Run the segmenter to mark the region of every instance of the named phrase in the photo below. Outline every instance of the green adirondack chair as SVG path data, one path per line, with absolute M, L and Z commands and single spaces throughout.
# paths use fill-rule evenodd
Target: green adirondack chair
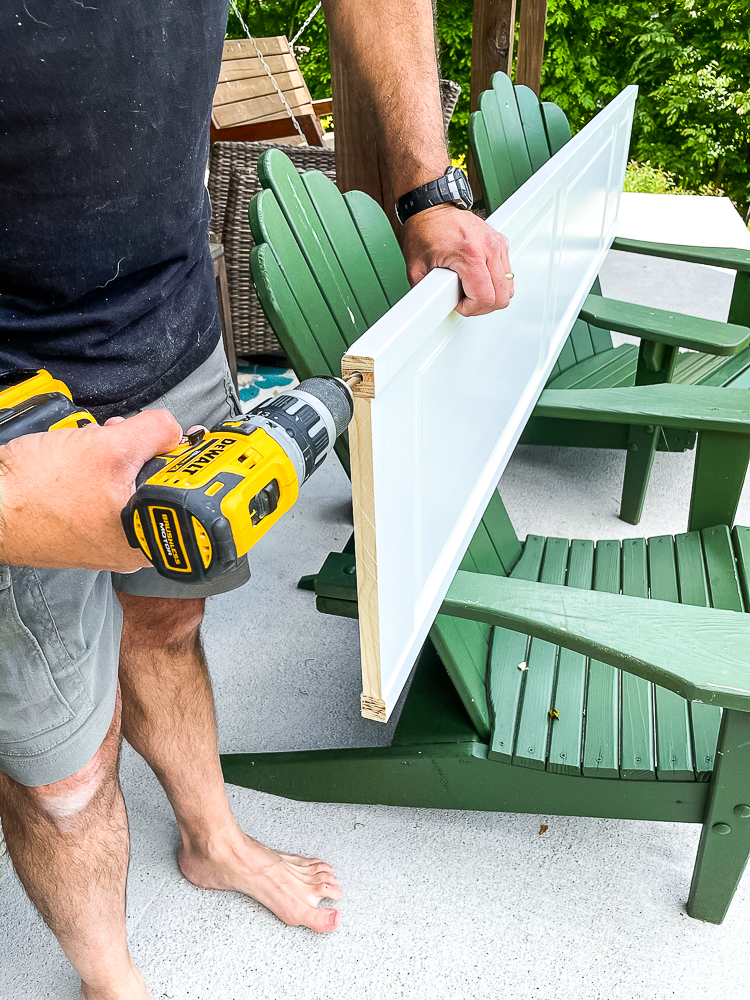
M 750 453 L 750 411 L 744 393 L 726 391 L 718 408 L 718 390 L 661 386 L 655 390 L 633 389 L 545 391 L 544 414 L 569 413 L 574 398 L 584 421 L 605 408 L 615 419 L 699 428 L 703 460 L 696 468 L 690 532 L 678 536 L 597 542 L 531 536 L 519 541 L 497 492 L 492 498 L 425 645 L 391 747 L 223 756 L 226 781 L 302 800 L 346 802 L 632 818 L 704 823 L 688 907 L 694 917 L 721 922 L 750 853 L 750 621 L 743 613 L 749 600 L 750 528 L 714 526 L 710 487 L 719 467 L 707 464 L 712 453 L 718 458 L 730 434 Z M 338 372 L 343 351 L 405 291 L 406 269 L 382 209 L 361 192 L 341 193 L 319 173 L 298 174 L 280 151 L 270 151 L 258 162 L 263 191 L 251 202 L 252 268 L 260 300 L 299 377 Z M 343 553 L 332 553 L 313 581 L 320 611 L 357 616 L 355 564 L 350 544 Z
M 643 308 L 602 298 L 598 278 L 550 377 L 548 387 L 557 389 L 646 385 L 673 383 L 750 389 L 750 349 L 745 343 L 726 351 L 719 329 L 675 313 L 662 313 L 656 330 L 643 323 Z M 564 112 L 555 103 L 541 102 L 527 86 L 513 86 L 508 76 L 499 71 L 491 77 L 491 88 L 480 95 L 479 109 L 470 116 L 469 137 L 486 209 L 492 213 L 572 137 Z M 528 422 L 521 443 L 627 450 L 620 518 L 635 525 L 640 520 L 655 450 L 683 451 L 694 446 L 695 437 L 689 428 L 652 430 L 626 424 L 569 422 L 536 415 Z M 737 271 L 728 322 L 750 326 L 750 253 L 746 251 L 658 244 L 617 238 L 612 246 L 619 250 L 731 268 Z M 613 347 L 610 330 L 641 337 L 640 348 L 629 344 Z M 698 353 L 678 353 L 681 346 Z

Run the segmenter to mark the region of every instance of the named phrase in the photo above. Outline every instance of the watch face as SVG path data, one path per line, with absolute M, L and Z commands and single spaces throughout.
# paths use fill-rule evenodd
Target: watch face
M 473 195 L 467 178 L 461 169 L 451 165 L 446 172 L 446 176 L 451 194 L 455 195 L 454 202 L 459 208 L 470 209 L 473 204 Z

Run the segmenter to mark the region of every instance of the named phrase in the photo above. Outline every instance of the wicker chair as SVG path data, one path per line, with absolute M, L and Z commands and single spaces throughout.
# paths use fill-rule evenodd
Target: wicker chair
M 264 142 L 215 142 L 210 149 L 208 187 L 213 213 L 209 228 L 212 242 L 222 243 L 224 247 L 234 341 L 237 354 L 246 356 L 271 355 L 283 358 L 283 352 L 266 319 L 256 295 L 249 270 L 249 260 L 253 242 L 247 219 L 247 207 L 251 199 L 260 189 L 256 167 L 259 154 L 270 148 L 278 148 L 288 155 L 298 170 L 318 169 L 335 182 L 335 152 L 325 147 L 288 145 Z M 440 84 L 444 124 L 446 132 L 462 88 L 452 81 L 442 80 Z

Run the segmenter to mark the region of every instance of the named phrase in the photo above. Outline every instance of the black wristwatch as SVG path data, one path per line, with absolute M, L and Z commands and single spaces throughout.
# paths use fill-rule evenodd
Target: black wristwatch
M 461 169 L 450 165 L 442 177 L 422 185 L 400 197 L 396 204 L 396 214 L 402 225 L 410 217 L 426 209 L 442 204 L 451 203 L 462 209 L 471 209 L 473 202 L 473 196 L 467 177 Z

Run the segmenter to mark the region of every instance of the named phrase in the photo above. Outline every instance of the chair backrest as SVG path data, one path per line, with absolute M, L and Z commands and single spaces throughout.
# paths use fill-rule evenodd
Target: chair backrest
M 504 72 L 495 72 L 490 79 L 491 88 L 480 95 L 478 109 L 469 118 L 469 141 L 480 181 L 484 203 L 488 213 L 493 212 L 572 137 L 566 116 L 558 106 L 550 102 L 541 102 L 529 87 L 515 86 Z
M 491 76 L 491 88 L 480 95 L 479 109 L 469 117 L 469 140 L 487 212 L 492 213 L 544 164 L 571 139 L 571 130 L 564 112 L 552 102 L 540 102 L 532 90 L 522 85 L 514 86 L 506 73 L 497 72 Z M 613 348 L 611 333 L 591 325 L 578 319 L 551 373 L 551 379 L 589 357 Z M 598 278 L 591 289 L 594 293 L 601 294 Z
M 240 125 L 288 118 L 288 114 L 271 79 L 262 64 L 258 54 L 260 52 L 296 117 L 314 114 L 311 96 L 297 64 L 296 59 L 285 36 L 255 39 L 255 44 L 248 39 L 225 41 L 219 79 L 214 96 L 211 119 L 215 129 L 224 129 Z
M 250 224 L 256 245 L 251 254 L 251 266 L 257 292 L 267 317 L 299 378 L 341 373 L 341 359 L 348 347 L 406 293 L 409 288 L 403 256 L 383 209 L 365 193 L 354 191 L 342 195 L 331 181 L 316 170 L 299 174 L 289 159 L 279 150 L 268 150 L 258 159 L 258 173 L 263 189 L 250 203 Z M 496 494 L 468 552 L 465 568 L 475 567 L 483 572 L 505 575 L 515 565 L 522 549 L 500 498 Z M 339 456 L 348 471 L 348 446 L 340 438 Z

